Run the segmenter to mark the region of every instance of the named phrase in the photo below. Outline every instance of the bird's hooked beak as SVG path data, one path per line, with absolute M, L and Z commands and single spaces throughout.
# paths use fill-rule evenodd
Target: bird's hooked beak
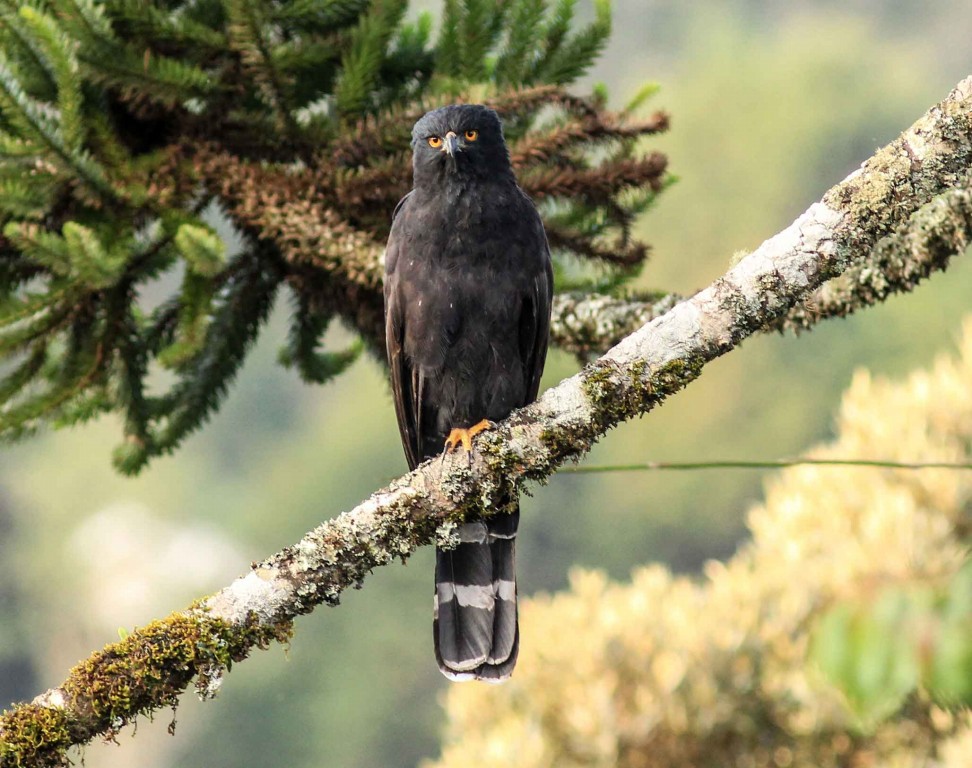
M 455 161 L 455 154 L 459 151 L 461 151 L 461 146 L 457 134 L 453 131 L 449 131 L 444 138 L 444 151 Z
M 453 172 L 457 172 L 457 155 L 462 149 L 458 136 L 454 131 L 449 131 L 444 137 L 443 149 L 448 157 L 449 164 Z

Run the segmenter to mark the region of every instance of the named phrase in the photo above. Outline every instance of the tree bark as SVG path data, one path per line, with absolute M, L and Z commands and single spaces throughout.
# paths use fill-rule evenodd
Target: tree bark
M 972 145 L 972 77 L 812 206 L 791 225 L 759 247 L 709 287 L 647 322 L 601 357 L 477 439 L 472 465 L 463 457 L 429 461 L 261 563 L 220 592 L 103 649 L 75 668 L 63 684 L 0 717 L 0 766 L 63 764 L 65 748 L 118 729 L 139 714 L 172 704 L 194 677 L 201 696 L 214 693 L 228 664 L 244 658 L 250 649 L 289 636 L 291 620 L 321 604 L 336 605 L 344 588 L 359 585 L 374 568 L 408 556 L 419 546 L 453 541 L 457 524 L 471 516 L 494 514 L 493 500 L 513 493 L 524 481 L 543 481 L 567 460 L 580 458 L 611 426 L 649 411 L 700 375 L 704 365 L 760 330 L 799 326 L 881 300 L 891 290 L 910 290 L 928 272 L 964 250 L 972 235 L 968 187 Z M 844 282 L 822 285 L 844 273 Z

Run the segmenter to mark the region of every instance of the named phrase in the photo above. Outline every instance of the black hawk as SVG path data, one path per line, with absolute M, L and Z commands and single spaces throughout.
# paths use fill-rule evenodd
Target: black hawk
M 432 456 L 461 446 L 468 452 L 475 434 L 536 398 L 547 349 L 552 290 L 552 273 L 548 245 L 540 216 L 531 200 L 517 185 L 497 113 L 481 105 L 452 105 L 428 112 L 413 128 L 413 189 L 396 206 L 386 252 L 384 289 L 386 344 L 399 429 L 410 469 Z M 456 549 L 436 551 L 434 641 L 439 668 L 450 679 L 500 681 L 510 676 L 519 650 L 514 553 L 519 511 L 516 498 L 499 500 L 510 512 L 461 525 Z

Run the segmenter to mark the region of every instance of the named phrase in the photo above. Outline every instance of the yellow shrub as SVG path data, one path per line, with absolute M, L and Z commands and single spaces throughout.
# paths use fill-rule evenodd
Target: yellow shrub
M 676 577 L 659 565 L 637 569 L 628 584 L 613 583 L 598 571 L 574 570 L 567 593 L 522 600 L 520 661 L 513 679 L 505 686 L 452 685 L 447 696 L 448 725 L 443 753 L 436 767 L 503 766 L 526 768 L 712 766 L 821 768 L 846 765 L 900 767 L 968 765 L 972 739 L 969 717 L 941 711 L 919 691 L 893 717 L 864 730 L 836 691 L 806 661 L 810 633 L 816 619 L 837 600 L 866 600 L 890 585 L 946 584 L 965 562 L 972 501 L 972 472 L 945 470 L 903 470 L 802 466 L 782 471 L 767 483 L 764 502 L 749 512 L 750 541 L 727 563 L 709 563 L 701 580 Z M 837 421 L 837 440 L 812 450 L 812 457 L 962 462 L 972 461 L 972 323 L 967 322 L 958 358 L 940 358 L 929 371 L 914 372 L 904 383 L 879 380 L 859 371 L 844 398 Z

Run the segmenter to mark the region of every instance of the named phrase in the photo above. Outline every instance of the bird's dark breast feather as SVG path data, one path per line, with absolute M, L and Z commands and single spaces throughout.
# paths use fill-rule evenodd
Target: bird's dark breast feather
M 404 387 L 395 386 L 397 408 L 411 409 L 411 414 L 398 413 L 403 436 L 420 460 L 439 451 L 451 427 L 467 427 L 482 419 L 499 420 L 534 398 L 545 353 L 550 294 L 549 257 L 540 219 L 534 206 L 514 184 L 479 185 L 459 190 L 439 190 L 437 195 L 415 190 L 402 205 L 394 223 L 387 257 L 389 318 L 390 333 L 397 333 L 401 358 L 398 372 L 393 359 L 392 376 L 408 377 Z M 415 388 L 421 384 L 421 398 L 417 400 Z

